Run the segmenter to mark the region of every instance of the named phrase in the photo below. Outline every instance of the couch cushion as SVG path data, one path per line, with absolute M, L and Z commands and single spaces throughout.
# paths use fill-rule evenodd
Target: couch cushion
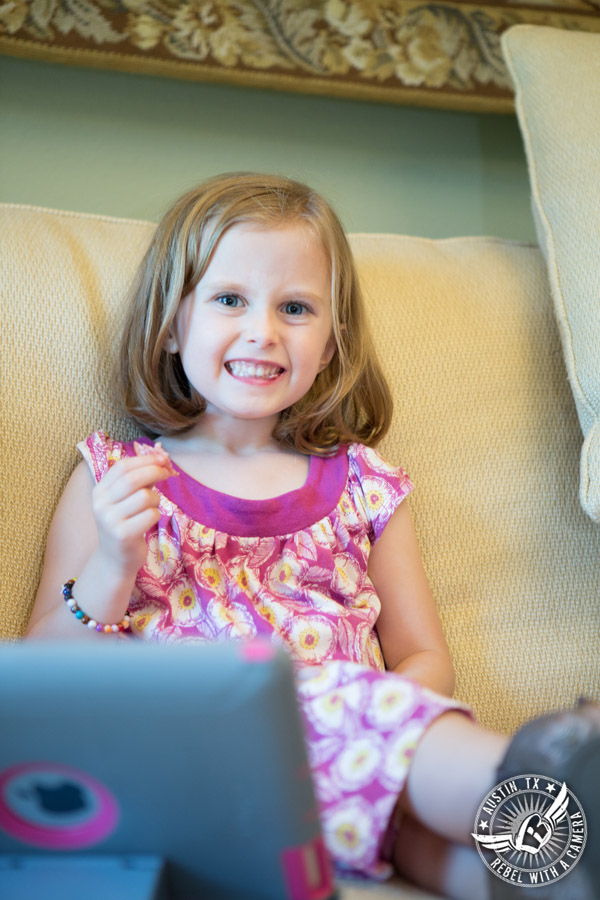
M 520 25 L 510 29 L 502 36 L 503 51 L 516 88 L 516 107 L 526 149 L 531 183 L 533 209 L 539 243 L 546 259 L 568 373 L 585 439 L 580 462 L 580 497 L 583 507 L 595 522 L 600 521 L 600 166 L 600 34 L 590 34 L 538 26 Z
M 537 247 L 480 237 L 438 241 L 396 236 L 358 235 L 352 238 L 380 353 L 397 401 L 394 426 L 380 449 L 391 460 L 405 465 L 417 486 L 411 504 L 425 559 L 457 669 L 459 698 L 469 701 L 485 723 L 509 731 L 527 716 L 574 700 L 577 694 L 597 692 L 600 681 L 600 566 L 600 532 L 583 514 L 576 499 L 578 426 L 558 341 L 543 258 Z M 3 416 L 2 421 L 3 523 L 11 523 L 1 587 L 0 635 L 17 637 L 25 625 L 38 581 L 47 527 L 60 492 L 77 459 L 75 443 L 97 426 L 119 436 L 131 436 L 131 427 L 102 403 L 103 373 L 99 367 L 100 349 L 112 346 L 112 332 L 126 287 L 151 233 L 152 224 L 7 205 L 1 211 L 3 252 L 2 289 L 6 307 L 2 354 Z
M 4 484 L 0 510 L 10 548 L 3 556 L 1 595 L 4 607 L 0 619 L 0 636 L 17 636 L 26 624 L 40 574 L 47 530 L 55 505 L 79 457 L 74 444 L 99 424 L 105 423 L 108 431 L 127 432 L 127 426 L 106 406 L 97 372 L 101 348 L 111 346 L 117 314 L 124 292 L 152 232 L 151 224 L 13 205 L 0 206 L 0 240 L 2 247 L 0 282 L 4 311 L 0 381 L 2 394 L 2 469 Z
M 597 695 L 600 682 L 599 530 L 583 513 L 576 498 L 579 427 L 564 368 L 543 258 L 537 247 L 487 238 L 463 238 L 435 241 L 408 237 L 363 235 L 353 238 L 382 360 L 392 383 L 396 404 L 393 428 L 381 446 L 383 454 L 405 465 L 417 488 L 410 499 L 425 562 L 457 670 L 457 696 L 473 704 L 482 722 L 508 732 L 530 715 L 573 701 L 578 694 Z

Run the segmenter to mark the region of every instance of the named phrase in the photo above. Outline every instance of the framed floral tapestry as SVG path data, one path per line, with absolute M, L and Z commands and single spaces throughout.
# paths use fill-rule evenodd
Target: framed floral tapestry
M 525 23 L 600 32 L 600 0 L 484 0 L 478 3 L 459 0 L 219 0 L 0 0 L 0 53 L 27 58 L 195 80 L 451 109 L 507 112 L 513 109 L 511 84 L 500 52 L 500 34 L 512 24 Z

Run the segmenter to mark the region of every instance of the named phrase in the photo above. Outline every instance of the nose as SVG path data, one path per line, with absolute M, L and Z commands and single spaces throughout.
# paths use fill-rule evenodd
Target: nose
M 278 338 L 278 333 L 276 313 L 270 309 L 254 309 L 246 319 L 246 336 L 249 343 L 254 343 L 258 346 L 262 347 L 269 346 L 277 342 Z

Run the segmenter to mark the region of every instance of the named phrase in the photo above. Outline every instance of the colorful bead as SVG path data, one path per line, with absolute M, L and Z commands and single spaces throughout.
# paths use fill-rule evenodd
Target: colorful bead
M 118 633 L 129 628 L 130 622 L 130 614 L 128 609 L 122 620 L 118 623 L 104 625 L 91 618 L 81 610 L 76 601 L 72 596 L 72 587 L 77 579 L 71 579 L 63 585 L 62 592 L 64 598 L 70 610 L 75 616 L 79 620 L 88 627 L 100 633 Z

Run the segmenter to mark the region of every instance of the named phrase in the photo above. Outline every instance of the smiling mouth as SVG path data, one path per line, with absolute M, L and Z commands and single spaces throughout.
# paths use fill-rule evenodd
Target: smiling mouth
M 230 361 L 225 363 L 225 367 L 229 373 L 236 377 L 263 378 L 267 380 L 275 379 L 285 371 L 282 367 L 276 365 L 264 364 L 256 364 L 240 361 Z

